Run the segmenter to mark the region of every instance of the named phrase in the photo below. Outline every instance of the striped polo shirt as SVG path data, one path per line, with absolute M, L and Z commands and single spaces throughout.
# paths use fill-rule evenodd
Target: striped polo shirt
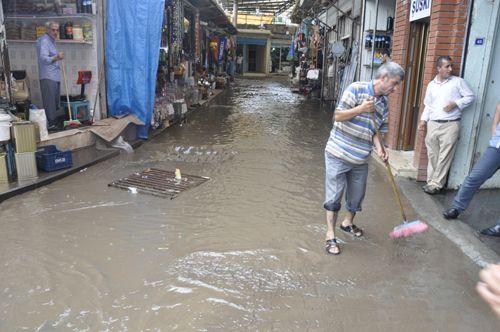
M 366 164 L 369 156 L 373 147 L 373 137 L 376 133 L 370 113 L 363 113 L 348 121 L 340 122 L 335 121 L 326 146 L 326 151 L 335 158 L 339 159 L 348 164 L 355 166 Z M 346 89 L 336 110 L 344 110 L 353 108 L 362 104 L 364 100 L 374 96 L 373 80 L 369 82 L 356 82 L 352 84 Z M 375 111 L 374 113 L 380 133 L 388 131 L 388 105 L 386 96 L 383 96 L 375 102 Z

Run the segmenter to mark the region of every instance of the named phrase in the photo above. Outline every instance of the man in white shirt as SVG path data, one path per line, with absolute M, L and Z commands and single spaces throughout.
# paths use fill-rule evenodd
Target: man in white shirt
M 428 156 L 427 183 L 423 188 L 424 192 L 431 195 L 437 194 L 445 184 L 447 175 L 455 152 L 460 130 L 461 111 L 475 101 L 475 96 L 464 79 L 451 75 L 453 63 L 449 56 L 441 56 L 437 61 L 438 74 L 433 81 L 428 84 L 424 101 L 425 107 L 418 125 L 419 130 L 427 130 L 425 141 Z
M 191 107 L 197 107 L 201 106 L 199 103 L 202 98 L 203 94 L 203 93 L 206 89 L 203 87 L 199 87 L 197 83 L 201 76 L 201 74 L 197 72 L 195 72 L 192 76 L 187 79 L 187 82 L 190 87 L 190 88 L 186 93 L 186 94 L 185 98 L 190 100 L 191 102 Z
M 384 49 L 380 51 L 380 55 L 379 57 L 382 63 L 383 64 L 392 61 L 390 55 L 390 51 L 388 49 Z

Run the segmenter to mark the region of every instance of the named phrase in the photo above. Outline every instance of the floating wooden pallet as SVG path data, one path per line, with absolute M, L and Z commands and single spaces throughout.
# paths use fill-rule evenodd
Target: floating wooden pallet
M 156 169 L 149 169 L 131 175 L 119 180 L 112 182 L 108 186 L 142 194 L 146 194 L 158 197 L 174 199 L 186 190 L 199 186 L 211 178 L 201 176 L 197 176 L 182 174 L 181 179 L 175 179 L 175 173 L 168 171 Z

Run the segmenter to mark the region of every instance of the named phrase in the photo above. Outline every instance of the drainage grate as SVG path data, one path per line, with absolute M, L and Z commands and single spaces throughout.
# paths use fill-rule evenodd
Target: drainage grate
M 109 184 L 110 187 L 114 187 L 133 192 L 141 193 L 163 198 L 167 198 L 174 199 L 183 192 L 189 189 L 200 185 L 209 180 L 209 177 L 204 177 L 182 174 L 181 173 L 182 178 L 179 180 L 175 179 L 175 174 L 176 173 L 157 169 L 148 169 L 148 170 L 133 174 L 127 177 Z

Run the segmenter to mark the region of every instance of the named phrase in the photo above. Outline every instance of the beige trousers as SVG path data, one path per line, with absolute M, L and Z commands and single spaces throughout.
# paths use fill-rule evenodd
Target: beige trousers
M 433 185 L 440 189 L 444 186 L 449 169 L 454 156 L 460 131 L 460 121 L 449 122 L 445 123 L 440 123 L 433 121 L 427 121 L 427 134 L 425 139 L 425 143 L 427 148 L 428 161 L 427 176 L 427 182 L 429 185 Z

